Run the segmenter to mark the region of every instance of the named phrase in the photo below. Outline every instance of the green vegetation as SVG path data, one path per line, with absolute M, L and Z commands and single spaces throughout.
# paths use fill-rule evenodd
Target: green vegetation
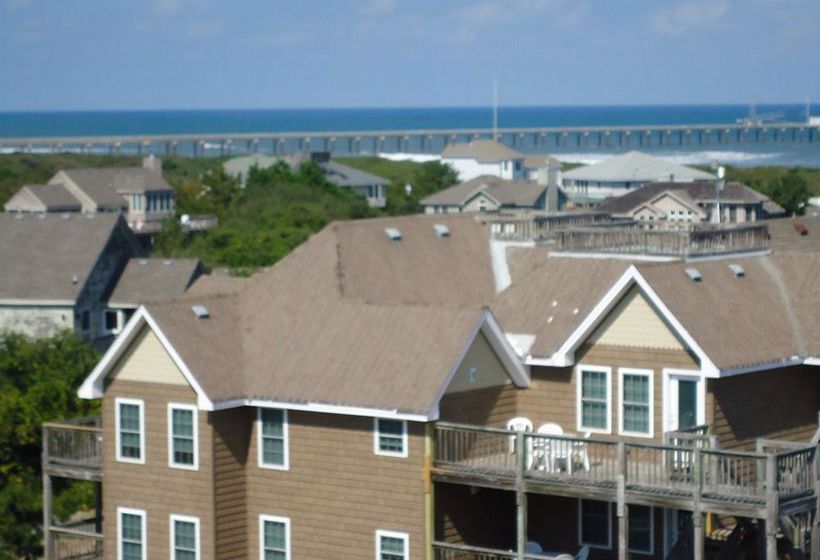
M 33 558 L 41 554 L 42 490 L 40 455 L 42 422 L 97 414 L 98 403 L 77 399 L 76 391 L 86 374 L 93 368 L 99 357 L 96 350 L 75 338 L 69 331 L 50 339 L 33 340 L 18 334 L 0 333 L 0 554 L 5 553 L 15 558 Z M 93 503 L 92 488 L 89 483 L 59 485 L 55 480 L 55 514 L 62 519 Z
M 768 196 L 780 205 L 790 214 L 802 214 L 805 210 L 805 205 L 808 199 L 813 196 L 820 196 L 820 169 L 773 167 L 743 168 L 733 168 L 729 167 L 726 174 L 727 180 L 741 182 Z

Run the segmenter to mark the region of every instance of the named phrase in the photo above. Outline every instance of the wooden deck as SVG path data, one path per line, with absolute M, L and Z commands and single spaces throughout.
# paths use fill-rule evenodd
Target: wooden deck
M 781 511 L 796 511 L 811 507 L 815 499 L 817 447 L 805 447 L 774 453 L 745 453 L 700 446 L 641 444 L 560 436 L 547 436 L 528 433 L 517 435 L 504 430 L 447 424 L 438 424 L 433 475 L 437 480 L 514 490 L 521 485 L 526 492 L 617 501 L 620 485 L 626 502 L 638 504 L 761 518 L 765 517 L 767 507 L 773 500 Z
M 102 430 L 99 417 L 90 417 L 71 420 L 58 423 L 43 423 L 43 441 L 42 462 L 43 472 L 51 476 L 85 480 L 101 480 L 102 475 L 101 466 Z

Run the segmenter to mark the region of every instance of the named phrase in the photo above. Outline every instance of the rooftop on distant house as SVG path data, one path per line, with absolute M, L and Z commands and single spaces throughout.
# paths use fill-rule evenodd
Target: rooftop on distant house
M 462 158 L 473 159 L 479 162 L 497 162 L 511 160 L 523 160 L 525 156 L 501 143 L 494 140 L 483 139 L 479 139 L 466 143 L 456 143 L 447 145 L 442 152 L 442 159 L 457 159 Z
M 683 182 L 715 179 L 714 175 L 697 169 L 673 163 L 667 160 L 637 151 L 631 151 L 624 154 L 614 156 L 597 163 L 581 167 L 565 172 L 563 176 L 565 181 L 627 182 L 645 182 L 668 181 Z

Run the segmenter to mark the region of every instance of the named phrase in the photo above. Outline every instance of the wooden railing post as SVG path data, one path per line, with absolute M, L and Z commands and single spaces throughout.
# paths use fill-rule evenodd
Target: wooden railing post
M 695 447 L 692 452 L 692 480 L 693 512 L 692 516 L 693 522 L 693 556 L 694 560 L 703 560 L 705 551 L 705 539 L 703 523 L 703 515 L 701 502 L 703 491 L 703 459 L 700 447 Z
M 815 508 L 814 522 L 811 535 L 811 560 L 820 560 L 820 443 L 818 443 L 815 450 L 813 471 L 815 499 L 816 501 Z
M 516 431 L 516 450 L 518 454 L 516 472 L 516 514 L 517 546 L 516 551 L 518 560 L 524 560 L 527 538 L 527 499 L 524 487 L 524 475 L 527 458 L 527 450 L 524 432 Z
M 618 560 L 628 560 L 629 556 L 628 550 L 629 546 L 628 539 L 628 508 L 625 497 L 626 489 L 627 463 L 626 448 L 624 441 L 619 441 L 617 450 L 618 454 L 617 498 L 617 505 L 616 510 L 618 521 Z
M 52 560 L 54 557 L 52 536 L 51 533 L 52 508 L 52 483 L 50 475 L 48 474 L 49 448 L 49 431 L 48 427 L 43 427 L 41 432 L 42 442 L 41 466 L 42 470 L 43 498 L 43 534 L 44 556 L 44 560 Z
M 777 455 L 769 454 L 766 459 L 766 516 L 765 523 L 766 545 L 766 560 L 777 560 L 777 549 L 776 542 L 778 511 L 777 476 Z

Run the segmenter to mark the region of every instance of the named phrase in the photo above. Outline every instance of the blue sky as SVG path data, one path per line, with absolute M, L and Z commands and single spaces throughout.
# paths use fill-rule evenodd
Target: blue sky
M 808 95 L 820 104 L 820 0 L 289 0 L 0 0 L 0 110 L 458 106 L 489 105 L 492 77 L 497 74 L 502 105 L 672 104 L 699 103 L 803 102 Z

